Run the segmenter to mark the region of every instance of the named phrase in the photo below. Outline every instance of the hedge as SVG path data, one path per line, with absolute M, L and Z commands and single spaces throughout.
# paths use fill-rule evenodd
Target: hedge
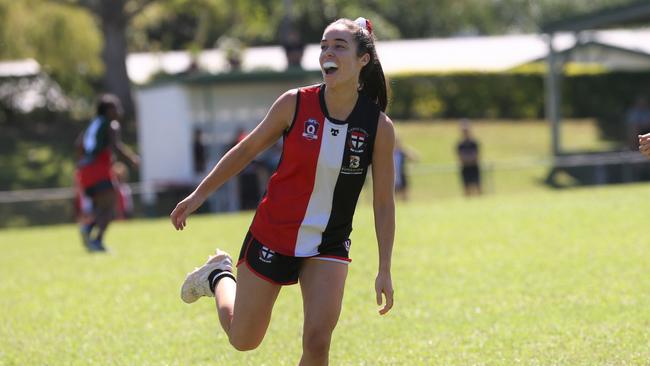
M 395 75 L 390 78 L 392 92 L 390 114 L 395 119 L 429 119 L 434 118 L 449 119 L 464 118 L 497 119 L 544 119 L 545 81 L 545 73 L 528 73 L 512 72 L 510 73 L 468 73 Z M 650 96 L 650 72 L 609 72 L 607 73 L 593 73 L 563 76 L 561 80 L 562 103 L 561 110 L 564 118 L 596 118 L 604 137 L 613 140 L 620 140 L 624 130 L 622 126 L 626 110 L 639 95 Z

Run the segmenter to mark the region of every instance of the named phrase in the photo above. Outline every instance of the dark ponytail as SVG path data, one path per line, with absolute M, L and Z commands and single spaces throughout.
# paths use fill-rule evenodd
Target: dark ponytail
M 369 62 L 361 69 L 359 77 L 359 90 L 371 99 L 381 110 L 385 112 L 388 104 L 388 93 L 387 86 L 382 66 L 378 58 L 375 46 L 375 39 L 370 21 L 362 18 L 359 18 L 356 22 L 349 19 L 339 19 L 333 23 L 341 23 L 347 26 L 353 32 L 353 36 L 357 44 L 357 56 L 362 57 L 365 53 L 369 54 L 370 58 Z M 359 19 L 364 23 L 364 27 L 359 24 Z

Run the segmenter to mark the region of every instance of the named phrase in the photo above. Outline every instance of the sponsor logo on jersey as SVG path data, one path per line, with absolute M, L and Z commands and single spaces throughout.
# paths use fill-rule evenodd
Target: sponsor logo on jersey
M 339 132 L 339 129 L 331 128 L 331 130 L 330 131 L 332 136 L 338 136 Z
M 363 153 L 367 145 L 369 135 L 364 129 L 358 128 L 351 128 L 349 134 L 348 143 L 348 147 L 352 153 Z
M 352 175 L 359 175 L 364 173 L 364 169 L 361 165 L 361 157 L 357 155 L 350 155 L 348 161 L 344 162 L 341 170 L 341 174 Z
M 271 263 L 273 258 L 275 254 L 275 252 L 264 246 L 262 246 L 259 251 L 259 260 L 265 263 Z
M 304 122 L 304 130 L 302 136 L 309 140 L 317 140 L 318 138 L 318 134 L 319 124 L 315 119 L 311 118 Z
M 352 155 L 350 155 L 349 160 L 349 168 L 355 169 L 360 167 L 360 156 Z

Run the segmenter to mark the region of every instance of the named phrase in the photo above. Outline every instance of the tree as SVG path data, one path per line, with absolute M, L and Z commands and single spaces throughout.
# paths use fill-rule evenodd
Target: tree
M 100 59 L 101 36 L 97 30 L 93 19 L 85 11 L 58 4 L 48 3 L 41 0 L 26 0 L 20 1 L 0 0 L 0 59 L 11 60 L 30 58 L 37 60 L 45 73 L 49 75 L 62 87 L 66 94 L 74 98 L 91 94 L 94 82 L 104 70 Z
M 102 84 L 106 91 L 117 95 L 122 101 L 127 118 L 134 118 L 135 109 L 131 93 L 130 83 L 126 67 L 126 58 L 128 51 L 126 33 L 129 22 L 155 0 L 59 0 L 66 3 L 82 7 L 92 12 L 98 19 L 104 39 L 102 54 L 102 60 L 104 61 L 105 71 Z

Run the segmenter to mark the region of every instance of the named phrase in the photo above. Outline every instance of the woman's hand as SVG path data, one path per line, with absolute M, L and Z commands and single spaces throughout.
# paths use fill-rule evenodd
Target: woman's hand
M 176 230 L 183 230 L 186 225 L 186 220 L 189 215 L 201 206 L 204 201 L 204 198 L 199 197 L 196 193 L 192 193 L 180 202 L 179 202 L 171 213 L 170 216 L 172 223 Z
M 385 315 L 393 306 L 393 299 L 394 291 L 393 289 L 391 275 L 389 271 L 380 271 L 376 278 L 375 285 L 377 305 L 381 306 L 382 304 L 383 297 L 385 297 L 385 303 L 383 307 L 379 311 L 379 315 Z

